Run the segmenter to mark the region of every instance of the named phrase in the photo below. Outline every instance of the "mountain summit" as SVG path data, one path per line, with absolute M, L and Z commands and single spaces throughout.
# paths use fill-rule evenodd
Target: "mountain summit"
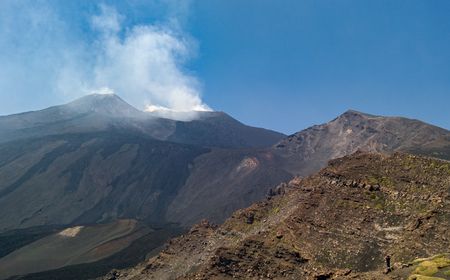
M 328 123 L 313 126 L 289 136 L 275 145 L 276 152 L 290 161 L 297 170 L 306 170 L 310 173 L 326 165 L 328 160 L 350 154 L 360 150 L 371 152 L 382 152 L 405 151 L 424 154 L 431 154 L 436 152 L 435 156 L 450 160 L 450 131 L 416 120 L 399 117 L 388 117 L 371 115 L 352 110 L 349 110 Z
M 139 110 L 129 104 L 122 99 L 118 95 L 112 94 L 92 94 L 80 98 L 73 101 L 65 105 L 61 109 L 73 110 L 79 113 L 95 113 L 109 116 L 118 117 L 142 117 L 143 113 Z
M 70 133 L 81 133 L 107 131 L 114 129 L 142 134 L 155 139 L 195 145 L 214 147 L 268 147 L 282 139 L 285 135 L 277 132 L 245 125 L 223 112 L 195 112 L 195 118 L 188 121 L 180 121 L 158 117 L 154 114 L 141 111 L 132 106 L 115 94 L 92 94 L 80 98 L 66 104 L 50 107 L 46 109 L 0 117 L 0 143 L 13 140 L 52 135 L 60 135 Z

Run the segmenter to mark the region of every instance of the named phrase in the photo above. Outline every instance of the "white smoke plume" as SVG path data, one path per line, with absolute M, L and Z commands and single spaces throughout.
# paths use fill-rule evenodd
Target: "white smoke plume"
M 147 25 L 134 27 L 126 31 L 122 39 L 120 35 L 121 30 L 120 16 L 112 7 L 101 6 L 101 14 L 92 18 L 93 25 L 100 33 L 100 40 L 97 46 L 99 55 L 94 69 L 95 85 L 101 87 L 107 87 L 122 95 L 133 104 L 138 104 L 142 101 L 145 108 L 163 108 L 173 111 L 201 111 L 210 110 L 202 101 L 200 97 L 200 86 L 198 80 L 193 76 L 187 74 L 181 70 L 184 61 L 191 57 L 192 43 L 186 38 L 165 26 Z
M 33 99 L 40 95 L 36 91 L 43 90 L 42 97 L 54 97 L 65 102 L 82 95 L 91 93 L 108 94 L 116 93 L 138 108 L 164 117 L 189 119 L 193 116 L 185 112 L 212 110 L 201 100 L 201 85 L 198 79 L 185 69 L 185 63 L 195 56 L 196 46 L 195 41 L 183 31 L 175 17 L 178 12 L 173 12 L 168 19 L 157 24 L 135 25 L 125 25 L 126 16 L 121 14 L 114 6 L 98 5 L 97 14 L 90 16 L 89 23 L 92 30 L 91 38 L 85 39 L 71 35 L 71 27 L 51 4 L 52 2 L 40 0 L 38 4 L 17 4 L 13 1 L 5 0 L 0 7 L 6 9 L 5 13 L 0 12 L 6 18 L 0 19 L 0 32 L 4 40 L 0 42 L 0 50 L 6 50 L 0 57 L 5 61 L 0 72 L 5 80 L 0 80 L 0 91 L 17 89 L 16 96 L 30 94 L 30 88 L 19 79 L 27 75 L 32 76 L 30 83 L 34 93 Z M 22 34 L 15 33 L 15 18 L 8 15 L 13 13 L 18 14 L 23 11 L 27 18 L 19 27 Z M 8 51 L 12 54 L 23 52 L 23 55 L 9 56 Z M 31 26 L 34 33 L 26 32 Z M 15 51 L 11 38 L 15 40 Z M 183 9 L 188 9 L 184 4 Z

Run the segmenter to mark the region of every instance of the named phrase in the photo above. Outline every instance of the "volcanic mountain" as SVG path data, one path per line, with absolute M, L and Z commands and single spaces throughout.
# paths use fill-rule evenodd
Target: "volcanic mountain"
M 75 227 L 86 226 L 102 232 L 105 224 L 118 225 L 122 234 L 116 238 L 127 240 L 111 246 L 115 249 L 101 255 L 115 261 L 96 262 L 95 276 L 110 269 L 111 263 L 120 264 L 124 254 L 134 261 L 140 260 L 170 237 L 204 218 L 220 224 L 237 209 L 249 206 L 253 202 L 263 199 L 271 188 L 298 175 L 307 176 L 325 166 L 328 160 L 360 150 L 383 152 L 403 151 L 450 159 L 450 132 L 422 122 L 403 118 L 374 116 L 350 110 L 329 123 L 312 127 L 287 137 L 277 132 L 246 126 L 223 112 L 195 112 L 195 118 L 189 121 L 178 121 L 162 118 L 136 109 L 116 95 L 89 95 L 67 104 L 38 111 L 0 117 L 0 233 L 0 257 L 19 252 L 32 252 L 24 246 L 36 247 L 41 238 L 48 238 L 46 245 L 58 241 L 48 236 Z M 87 271 L 83 263 L 98 259 L 89 257 L 67 268 L 37 264 L 31 273 L 51 269 L 62 269 L 77 278 L 75 271 Z M 92 244 L 85 244 L 84 250 L 93 250 Z M 44 274 L 43 280 L 51 274 Z M 24 256 L 15 255 L 19 260 Z M 43 259 L 34 255 L 38 261 Z
M 34 138 L 43 136 L 93 132 L 109 131 L 113 129 L 138 133 L 158 140 L 203 146 L 220 147 L 264 147 L 269 146 L 283 138 L 283 134 L 264 129 L 246 126 L 222 112 L 192 112 L 192 121 L 187 122 L 171 120 L 157 117 L 150 113 L 140 111 L 127 103 L 115 94 L 95 94 L 86 96 L 64 105 L 56 106 L 42 110 L 0 117 L 0 143 L 18 139 Z
M 195 112 L 197 118 L 188 122 L 158 118 L 151 114 L 137 110 L 115 95 L 90 95 L 67 104 L 38 111 L 0 117 L 0 225 L 0 257 L 5 257 L 13 264 L 7 275 L 30 273 L 72 265 L 75 270 L 84 263 L 95 262 L 95 270 L 108 268 L 114 263 L 120 265 L 142 259 L 148 252 L 159 246 L 169 237 L 180 232 L 181 228 L 168 218 L 168 208 L 178 199 L 183 200 L 190 196 L 189 191 L 183 194 L 183 189 L 197 185 L 208 186 L 214 189 L 221 204 L 204 204 L 192 209 L 195 217 L 212 209 L 218 219 L 225 219 L 229 213 L 262 197 L 268 185 L 277 183 L 291 177 L 289 173 L 276 168 L 274 161 L 269 158 L 257 164 L 258 170 L 245 164 L 247 156 L 264 158 L 265 149 L 283 138 L 283 134 L 267 130 L 246 126 L 222 112 Z M 78 250 L 73 250 L 60 244 L 60 232 L 80 227 L 94 238 L 77 238 Z M 70 259 L 78 262 L 56 263 L 46 261 L 44 247 L 59 248 L 61 254 L 97 251 L 99 255 L 59 255 L 60 260 Z M 236 188 L 251 190 L 244 194 L 222 187 L 231 180 Z M 117 229 L 113 239 L 102 233 L 108 224 Z M 238 172 L 234 169 L 243 162 Z M 106 236 L 102 241 L 98 236 Z M 123 254 L 128 256 L 124 262 Z
M 198 112 L 198 119 L 188 122 L 184 122 L 158 118 L 134 108 L 115 95 L 94 95 L 84 97 L 68 104 L 39 111 L 20 114 L 0 118 L 1 139 L 0 152 L 0 207 L 4 214 L 0 219 L 0 231 L 52 224 L 95 223 L 117 218 L 136 218 L 162 224 L 168 206 L 190 178 L 199 184 L 206 175 L 203 170 L 221 164 L 220 168 L 227 172 L 226 161 L 232 155 L 243 158 L 246 153 L 254 153 L 252 149 L 277 143 L 284 135 L 272 131 L 245 126 L 224 113 L 210 112 Z M 275 173 L 261 178 L 273 183 L 289 176 L 287 172 L 275 171 Z M 238 151 L 222 152 L 226 148 L 243 149 Z M 201 162 L 194 161 L 202 155 Z M 203 165 L 202 161 L 208 161 L 208 166 Z M 223 174 L 215 174 L 220 179 Z

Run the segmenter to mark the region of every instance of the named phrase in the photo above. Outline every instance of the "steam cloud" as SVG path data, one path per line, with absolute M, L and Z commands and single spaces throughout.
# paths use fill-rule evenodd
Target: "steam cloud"
M 65 98 L 72 98 L 89 93 L 108 94 L 117 93 L 134 106 L 170 118 L 192 118 L 192 114 L 185 113 L 195 111 L 206 111 L 211 109 L 201 101 L 201 86 L 197 78 L 184 70 L 184 65 L 195 53 L 195 42 L 172 22 L 167 24 L 139 25 L 124 27 L 125 16 L 120 14 L 114 7 L 103 5 L 98 6 L 98 14 L 91 16 L 89 23 L 92 30 L 92 39 L 84 40 L 69 36 L 71 30 L 58 13 L 53 10 L 51 5 L 42 5 L 45 1 L 41 5 L 14 7 L 17 12 L 18 7 L 32 16 L 30 21 L 23 24 L 24 29 L 33 26 L 35 33 L 44 31 L 42 40 L 46 49 L 45 58 L 42 51 L 23 48 L 23 52 L 32 51 L 31 57 L 36 60 L 36 64 L 28 64 L 25 72 L 36 72 L 36 86 L 43 85 L 43 90 L 49 90 L 55 95 L 61 95 Z M 29 33 L 30 38 L 22 38 L 15 34 L 18 44 L 26 44 L 39 38 Z M 0 21 L 0 35 L 12 28 Z M 0 80 L 0 92 L 8 87 L 13 88 L 12 78 L 4 87 Z M 8 61 L 13 65 L 20 68 L 18 56 L 16 61 Z M 0 42 L 0 47 L 7 47 L 6 42 Z M 40 76 L 39 70 L 45 70 L 45 75 Z M 9 2 L 11 13 L 14 5 Z
M 120 16 L 112 7 L 101 6 L 101 14 L 92 18 L 93 25 L 101 34 L 99 55 L 94 71 L 96 85 L 110 88 L 116 92 L 125 93 L 131 103 L 137 103 L 143 100 L 147 109 L 154 112 L 157 108 L 174 111 L 204 111 L 209 109 L 201 100 L 199 92 L 199 84 L 196 78 L 181 71 L 181 65 L 190 55 L 190 42 L 166 27 L 149 25 L 143 26 L 136 26 L 127 32 L 122 40 L 119 35 L 121 31 Z

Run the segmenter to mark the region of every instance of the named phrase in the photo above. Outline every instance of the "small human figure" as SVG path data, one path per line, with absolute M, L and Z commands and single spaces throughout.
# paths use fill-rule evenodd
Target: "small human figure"
M 387 273 L 391 272 L 391 259 L 390 255 L 388 255 L 385 257 L 386 265 L 386 273 Z
M 254 220 L 254 213 L 250 213 L 247 217 L 246 223 L 249 224 L 253 224 Z

